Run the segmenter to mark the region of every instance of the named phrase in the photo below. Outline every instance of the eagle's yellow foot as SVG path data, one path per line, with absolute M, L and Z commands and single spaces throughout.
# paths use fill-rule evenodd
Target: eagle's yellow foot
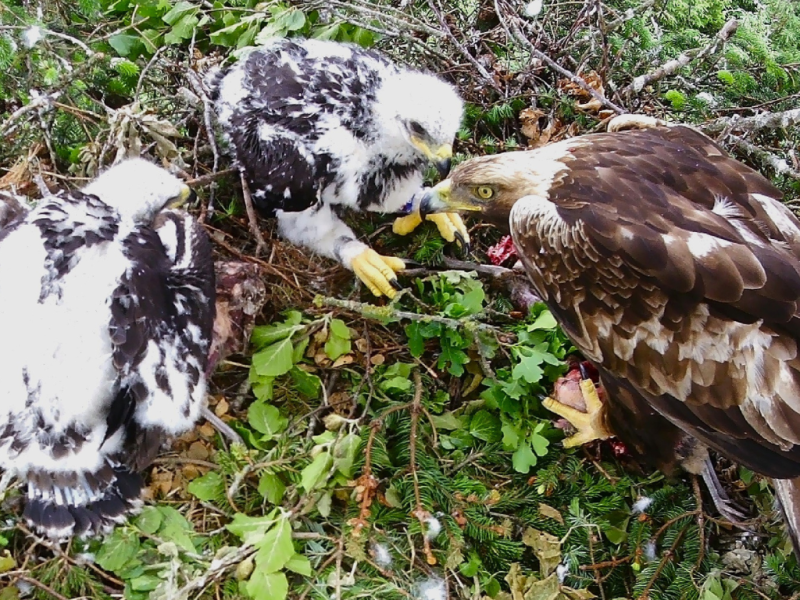
M 370 290 L 377 297 L 384 295 L 391 299 L 396 295 L 397 291 L 403 287 L 398 283 L 395 271 L 402 271 L 405 267 L 404 261 L 396 257 L 383 256 L 368 248 L 352 259 L 351 266 L 356 275 Z
M 585 379 L 579 382 L 581 393 L 586 405 L 586 413 L 562 404 L 551 398 L 546 398 L 543 402 L 544 407 L 569 421 L 577 429 L 577 433 L 563 441 L 564 447 L 572 447 L 582 445 L 595 440 L 602 440 L 614 436 L 607 428 L 605 424 L 605 407 L 598 395 L 595 385 L 591 379 Z
M 418 211 L 415 211 L 405 216 L 396 218 L 393 224 L 393 233 L 400 235 L 406 235 L 414 231 L 422 221 Z
M 459 214 L 455 213 L 442 213 L 427 215 L 425 219 L 431 221 L 436 224 L 441 236 L 448 242 L 453 242 L 457 240 L 462 249 L 467 253 L 469 250 L 469 236 L 466 228 Z M 421 224 L 422 220 L 417 210 L 405 216 L 397 218 L 393 224 L 393 233 L 400 235 L 406 235 L 412 232 Z
M 430 214 L 426 216 L 426 220 L 432 221 L 436 224 L 441 236 L 448 242 L 457 241 L 465 253 L 469 252 L 469 235 L 461 217 L 458 213 L 441 213 L 437 214 Z

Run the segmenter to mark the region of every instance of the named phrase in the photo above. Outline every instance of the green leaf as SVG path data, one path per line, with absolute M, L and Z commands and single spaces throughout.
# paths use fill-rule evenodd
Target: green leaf
M 162 513 L 163 521 L 159 534 L 162 538 L 173 542 L 180 548 L 190 553 L 197 554 L 197 550 L 189 534 L 193 529 L 191 523 L 180 513 L 176 509 L 166 506 L 158 506 L 158 510 Z
M 304 468 L 301 473 L 301 485 L 306 491 L 310 491 L 325 481 L 331 469 L 333 458 L 329 452 L 322 452 L 314 458 L 311 464 Z
M 288 581 L 284 573 L 265 573 L 260 569 L 256 569 L 245 586 L 245 589 L 248 595 L 255 600 L 283 600 L 287 597 L 288 591 Z
M 252 360 L 252 365 L 254 369 L 259 376 L 264 376 L 275 377 L 283 375 L 289 372 L 293 365 L 293 346 L 290 338 L 286 338 L 282 340 L 266 347 L 253 355 Z
M 174 5 L 172 9 L 163 16 L 162 20 L 169 25 L 173 25 L 179 21 L 185 14 L 194 14 L 199 10 L 196 6 L 190 2 L 183 0 L 181 0 Z
M 136 526 L 142 531 L 147 534 L 155 534 L 161 525 L 163 520 L 163 516 L 157 508 L 153 506 L 146 506 L 138 516 L 136 520 Z
M 254 328 L 249 342 L 254 346 L 261 348 L 291 336 L 305 327 L 301 325 L 302 319 L 302 314 L 297 311 L 288 311 L 286 320 L 280 323 L 264 326 L 258 326 Z
M 195 28 L 199 24 L 199 19 L 193 14 L 186 14 L 176 23 L 168 33 L 164 35 L 164 40 L 165 44 L 178 44 L 187 39 L 191 38 Z
M 341 356 L 350 352 L 351 350 L 350 335 L 350 331 L 344 322 L 339 319 L 331 319 L 329 326 L 329 335 L 325 345 L 325 353 L 331 360 L 335 360 Z
M 387 380 L 383 380 L 379 383 L 379 387 L 383 392 L 396 391 L 405 392 L 410 390 L 412 387 L 412 383 L 410 379 L 397 376 Z
M 482 561 L 476 552 L 470 552 L 468 561 L 464 562 L 459 565 L 459 570 L 463 576 L 470 578 L 474 577 L 478 572 L 482 565 Z
M 335 40 L 340 30 L 341 24 L 339 23 L 334 23 L 314 30 L 311 35 L 312 38 L 324 40 Z
M 532 324 L 527 327 L 527 331 L 542 330 L 553 330 L 558 326 L 555 318 L 549 310 L 545 309 L 538 316 Z
M 288 419 L 282 416 L 279 411 L 275 406 L 258 401 L 251 404 L 248 410 L 248 421 L 251 427 L 266 436 L 274 437 L 283 431 L 288 423 Z
M 440 415 L 430 415 L 430 419 L 432 423 L 437 430 L 456 430 L 464 426 L 460 418 L 454 415 L 452 411 L 448 411 Z
M 488 442 L 497 442 L 502 438 L 500 421 L 497 417 L 486 410 L 480 410 L 472 416 L 470 423 L 470 434 L 479 439 Z
M 548 451 L 549 441 L 547 438 L 535 431 L 530 437 L 530 443 L 534 451 L 538 456 L 542 457 L 546 455 Z
M 108 43 L 121 56 L 128 56 L 134 48 L 136 44 L 140 42 L 140 36 L 121 33 L 109 38 Z
M 335 446 L 333 451 L 334 461 L 334 465 L 340 473 L 349 479 L 353 476 L 352 470 L 354 462 L 361 444 L 361 437 L 353 433 L 350 433 L 343 437 Z
M 141 591 L 146 592 L 155 590 L 162 581 L 163 580 L 155 575 L 146 574 L 130 579 L 129 582 L 131 589 L 135 591 Z
M 273 399 L 274 385 L 274 377 L 261 377 L 255 374 L 255 381 L 252 377 L 255 371 L 251 369 L 251 388 L 256 399 L 262 402 L 267 402 Z
M 686 103 L 686 99 L 685 95 L 677 90 L 672 89 L 667 91 L 664 95 L 665 99 L 667 99 L 672 104 L 672 108 L 679 111 L 683 109 Z
M 281 503 L 286 487 L 285 485 L 278 475 L 264 471 L 259 480 L 258 491 L 267 501 L 275 505 L 277 505 Z
M 241 539 L 246 543 L 256 545 L 264 538 L 266 533 L 276 522 L 275 515 L 278 509 L 274 509 L 266 515 L 257 517 L 252 517 L 248 516 L 243 513 L 236 513 L 233 518 L 232 522 L 226 525 L 226 529 Z
M 259 549 L 255 558 L 257 570 L 267 573 L 273 573 L 282 569 L 295 552 L 292 541 L 291 534 L 291 527 L 288 518 L 282 518 L 265 535 L 258 545 Z
M 189 492 L 202 501 L 210 501 L 221 496 L 225 493 L 225 480 L 217 471 L 209 471 L 208 473 L 191 481 L 187 487 Z
M 510 451 L 518 448 L 521 435 L 518 427 L 510 423 L 504 423 L 501 428 L 501 430 L 503 437 L 503 445 L 506 450 Z
M 517 448 L 512 457 L 512 463 L 514 470 L 522 474 L 526 474 L 531 470 L 529 469 L 537 464 L 538 460 L 528 443 L 523 443 Z
M 278 24 L 288 32 L 300 30 L 305 24 L 306 18 L 304 13 L 300 9 L 292 8 L 282 13 L 276 20 L 276 24 Z
M 322 387 L 322 382 L 318 376 L 307 372 L 295 366 L 291 369 L 290 374 L 295 384 L 295 388 L 302 394 L 313 400 L 319 397 Z
M 312 575 L 312 568 L 309 559 L 305 556 L 301 554 L 295 554 L 286 562 L 285 568 L 296 573 L 309 577 Z
M 405 332 L 409 341 L 409 350 L 412 356 L 419 358 L 424 353 L 425 341 L 420 329 L 420 322 L 412 322 L 405 327 Z
M 139 550 L 139 538 L 131 533 L 120 529 L 115 529 L 110 536 L 105 539 L 94 560 L 102 569 L 113 572 L 121 571 L 131 561 L 135 558 Z

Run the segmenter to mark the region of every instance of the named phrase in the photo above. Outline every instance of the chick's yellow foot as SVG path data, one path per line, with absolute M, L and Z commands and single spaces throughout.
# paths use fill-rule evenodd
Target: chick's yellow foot
M 395 257 L 383 256 L 368 248 L 352 259 L 351 266 L 356 275 L 370 290 L 377 297 L 384 295 L 391 299 L 396 295 L 397 291 L 403 287 L 398 283 L 395 271 L 402 271 L 405 267 L 404 261 Z
M 577 433 L 563 441 L 564 447 L 575 447 L 596 440 L 602 440 L 614 436 L 607 428 L 605 424 L 605 407 L 598 395 L 595 385 L 591 379 L 585 379 L 580 382 L 581 393 L 586 405 L 586 413 L 565 405 L 551 398 L 546 398 L 543 402 L 544 407 L 567 420 L 577 429 Z
M 469 235 L 460 215 L 456 213 L 439 213 L 427 215 L 425 219 L 435 223 L 442 237 L 449 242 L 457 241 L 465 253 L 469 251 Z

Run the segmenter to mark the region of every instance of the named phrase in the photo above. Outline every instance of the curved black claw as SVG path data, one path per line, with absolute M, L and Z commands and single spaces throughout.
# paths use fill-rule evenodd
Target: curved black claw
M 399 283 L 397 279 L 396 278 L 389 281 L 393 288 L 399 291 L 403 290 L 403 286 Z
M 423 263 L 405 258 L 401 259 L 404 261 L 406 270 L 407 269 L 412 268 L 421 268 L 425 266 Z
M 454 233 L 455 237 L 461 248 L 462 254 L 465 256 L 469 254 L 470 249 L 470 245 L 463 236 L 461 232 L 455 231 Z
M 581 374 L 581 378 L 584 380 L 590 379 L 590 376 L 586 367 L 581 360 L 578 364 L 579 369 Z

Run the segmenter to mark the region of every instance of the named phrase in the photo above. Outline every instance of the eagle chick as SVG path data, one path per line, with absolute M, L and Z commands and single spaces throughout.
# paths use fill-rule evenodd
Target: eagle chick
M 214 314 L 214 274 L 210 243 L 201 226 L 188 215 L 167 208 L 187 200 L 191 190 L 165 170 L 137 158 L 112 167 L 80 191 L 64 192 L 42 199 L 35 208 L 0 231 L 0 312 L 3 316 L 3 335 L 0 341 L 0 467 L 28 483 L 24 516 L 35 530 L 54 539 L 104 532 L 138 506 L 143 483 L 137 472 L 149 464 L 167 437 L 184 432 L 195 423 L 205 400 L 205 371 Z
M 394 222 L 394 232 L 407 235 L 421 222 L 413 199 L 422 186 L 425 164 L 432 161 L 444 176 L 449 170 L 453 141 L 463 113 L 463 103 L 452 86 L 432 75 L 396 65 L 382 55 L 353 45 L 317 40 L 280 39 L 254 50 L 230 67 L 209 75 L 208 82 L 223 130 L 252 194 L 255 207 L 266 217 L 276 216 L 281 234 L 290 241 L 337 260 L 356 274 L 376 296 L 394 296 L 398 285 L 395 272 L 406 267 L 397 257 L 382 257 L 360 241 L 340 217 L 344 209 L 406 214 Z M 459 215 L 430 215 L 444 238 L 467 247 L 469 237 Z

